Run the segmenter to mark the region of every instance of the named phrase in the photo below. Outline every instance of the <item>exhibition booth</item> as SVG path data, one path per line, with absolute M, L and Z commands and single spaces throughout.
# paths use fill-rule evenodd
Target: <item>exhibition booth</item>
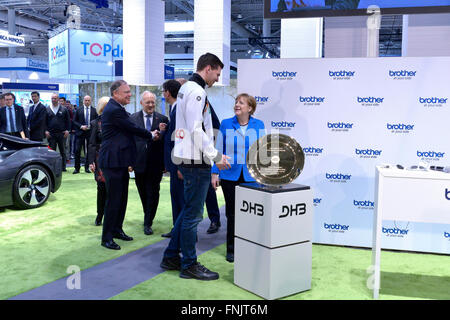
M 446 263 L 450 252 L 450 142 L 447 138 L 450 115 L 450 48 L 448 44 L 434 56 L 432 48 L 411 54 L 424 32 L 406 24 L 404 55 L 395 57 L 378 57 L 379 7 L 368 11 L 369 1 L 343 1 L 357 6 L 340 8 L 347 14 L 357 16 L 355 20 L 348 18 L 345 27 L 336 27 L 338 20 L 334 1 L 305 1 L 313 10 L 302 10 L 299 1 L 265 0 L 265 17 L 282 20 L 282 53 L 279 58 L 261 59 L 239 59 L 236 64 L 230 61 L 229 47 L 231 26 L 219 19 L 205 22 L 203 17 L 195 16 L 199 25 L 211 28 L 207 23 L 219 23 L 211 46 L 226 63 L 224 82 L 207 89 L 208 99 L 221 121 L 234 116 L 235 97 L 242 92 L 255 98 L 257 105 L 254 117 L 264 122 L 266 133 L 272 136 L 285 135 L 300 145 L 297 149 L 301 161 L 291 178 L 281 183 L 270 184 L 256 177 L 258 184 L 243 184 L 236 187 L 235 264 L 224 263 L 226 223 L 223 194 L 217 189 L 223 226 L 215 239 L 206 234 L 205 222 L 200 225 L 197 248 L 221 273 L 219 289 L 193 284 L 194 294 L 187 283 L 159 269 L 159 259 L 167 243 L 159 236 L 172 228 L 169 177 L 163 178 L 157 218 L 161 217 L 161 226 L 155 226 L 157 237 L 140 237 L 120 254 L 110 257 L 99 246 L 99 230 L 88 230 L 95 210 L 93 178 L 64 176 L 72 190 L 66 189 L 70 196 L 47 202 L 51 216 L 73 233 L 74 226 L 82 225 L 83 234 L 74 247 L 70 236 L 61 241 L 71 252 L 49 245 L 59 255 L 48 269 L 59 267 L 57 276 L 47 274 L 18 289 L 12 289 L 0 296 L 6 299 L 187 299 L 233 299 L 370 299 L 408 297 L 407 293 L 389 288 L 398 279 L 399 286 L 409 285 L 415 278 L 396 273 L 397 262 L 410 253 L 425 254 L 421 261 L 437 256 Z M 139 98 L 146 89 L 157 95 L 156 111 L 169 116 L 168 104 L 163 97 L 162 82 L 177 78 L 177 66 L 164 65 L 164 54 L 154 53 L 158 59 L 156 76 L 152 67 L 148 40 L 153 38 L 149 26 L 143 31 L 136 30 L 137 39 L 131 39 L 130 21 L 135 17 L 134 29 L 149 12 L 151 1 L 142 1 L 143 10 L 124 8 L 124 33 L 120 34 L 68 28 L 48 40 L 49 63 L 26 58 L 14 62 L 0 61 L 0 77 L 14 71 L 18 79 L 2 82 L 3 93 L 12 92 L 27 115 L 31 91 L 38 91 L 42 102 L 48 106 L 53 92 L 80 106 L 85 95 L 91 95 L 93 107 L 102 96 L 110 96 L 111 81 L 131 79 L 132 99 L 126 110 L 131 114 L 141 109 Z M 137 193 L 132 191 L 128 205 L 129 229 L 142 234 L 142 210 Z M 391 14 L 413 14 L 421 11 L 418 2 L 401 1 L 387 10 Z M 439 272 L 419 283 L 449 284 L 448 265 Z M 432 0 L 426 13 L 450 12 L 450 1 Z M 364 54 L 340 55 L 340 47 L 346 47 L 345 39 L 354 37 L 348 46 L 363 47 Z M 440 291 L 410 294 L 419 298 L 449 299 L 449 294 Z M 281 155 L 288 147 L 276 146 L 277 154 L 269 160 L 277 163 L 287 160 Z M 149 282 L 163 288 L 168 283 L 167 298 L 159 297 Z M 81 291 L 78 277 L 86 271 L 89 290 Z M 130 45 L 140 39 L 145 44 L 132 51 L 142 51 L 138 57 L 131 54 Z M 51 207 L 66 200 L 72 200 L 70 208 L 60 207 L 66 212 L 58 217 L 60 208 Z M 303 19 L 302 30 L 285 22 L 289 18 Z M 109 284 L 103 270 L 117 275 L 117 283 Z M 348 264 L 342 263 L 340 250 L 355 250 L 347 256 Z M 83 203 L 75 192 L 87 192 L 92 199 Z M 439 32 L 440 38 L 450 34 L 450 22 Z M 230 65 L 237 66 L 237 79 L 230 79 Z M 383 276 L 383 264 L 387 260 L 392 274 Z M 220 0 L 223 11 L 231 15 L 231 7 Z M 331 297 L 327 296 L 327 286 L 337 288 Z M 72 213 L 76 216 L 68 222 L 60 217 Z M 197 50 L 190 56 L 194 65 L 199 55 Z M 392 250 L 393 256 L 382 255 L 382 250 Z M 42 217 L 32 217 L 41 224 L 47 221 Z M 209 11 L 215 4 L 202 2 Z M 31 81 L 29 75 L 38 72 L 38 78 Z M 45 208 L 37 208 L 37 213 L 46 214 Z M 159 25 L 159 40 L 165 36 Z M 328 26 L 324 25 L 324 17 L 330 17 Z M 206 47 L 205 38 L 196 40 Z M 357 29 L 364 37 L 353 36 Z M 341 262 L 347 273 L 338 270 Z M 143 274 L 132 276 L 135 269 Z M 324 262 L 330 265 L 319 271 Z M 158 1 L 158 10 L 164 9 Z M 209 34 L 203 30 L 202 38 Z

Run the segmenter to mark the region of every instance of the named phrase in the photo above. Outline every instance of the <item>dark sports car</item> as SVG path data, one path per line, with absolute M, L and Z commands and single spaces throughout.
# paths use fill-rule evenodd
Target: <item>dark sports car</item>
M 27 140 L 0 133 L 0 207 L 12 205 L 25 209 L 38 207 L 44 204 L 48 198 L 51 192 L 55 192 L 60 188 L 62 177 L 62 160 L 60 154 L 48 148 L 46 144 Z

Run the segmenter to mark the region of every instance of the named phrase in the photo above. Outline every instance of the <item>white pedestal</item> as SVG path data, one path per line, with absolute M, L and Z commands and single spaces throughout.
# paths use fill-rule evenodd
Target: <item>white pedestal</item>
M 311 242 L 313 225 L 313 198 L 312 191 L 309 186 L 291 184 L 278 189 L 272 189 L 256 184 L 243 184 L 236 187 L 235 218 L 235 224 L 234 283 L 239 286 L 266 299 L 276 299 L 311 289 L 312 246 Z

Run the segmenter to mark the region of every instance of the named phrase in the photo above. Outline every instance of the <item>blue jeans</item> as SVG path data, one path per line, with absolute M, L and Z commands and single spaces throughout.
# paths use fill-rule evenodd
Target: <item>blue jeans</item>
M 184 179 L 184 194 L 185 204 L 183 209 L 179 215 L 172 230 L 172 234 L 170 242 L 164 253 L 164 257 L 171 258 L 179 255 L 180 249 L 182 254 L 181 263 L 181 267 L 183 270 L 197 262 L 196 249 L 197 231 L 197 227 L 203 218 L 203 210 L 208 189 L 211 182 L 211 168 L 189 168 L 179 167 Z

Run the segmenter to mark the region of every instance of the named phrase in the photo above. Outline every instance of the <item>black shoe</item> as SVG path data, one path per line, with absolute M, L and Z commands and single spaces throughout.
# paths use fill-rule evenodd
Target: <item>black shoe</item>
M 153 233 L 153 231 L 151 226 L 147 227 L 148 226 L 144 227 L 144 234 L 147 235 L 152 235 Z
M 175 256 L 170 258 L 164 257 L 160 265 L 160 267 L 166 270 L 181 270 L 181 259 L 179 256 Z
M 199 263 L 197 262 L 185 269 L 180 272 L 180 277 L 183 278 L 188 279 L 207 280 L 205 281 L 211 280 L 215 280 L 219 279 L 219 274 L 216 272 L 211 271 Z
M 161 236 L 167 238 L 171 238 L 171 232 L 167 232 L 169 233 L 162 234 Z
M 235 262 L 234 261 L 234 253 L 227 253 L 226 256 L 226 260 L 231 263 Z
M 212 234 L 218 232 L 220 225 L 220 223 L 211 222 L 210 226 L 207 231 L 208 234 Z
M 75 170 L 74 169 L 73 174 L 77 174 L 81 172 L 79 170 Z M 63 169 L 63 171 L 64 171 L 64 170 Z
M 90 173 L 92 172 L 88 169 L 85 169 L 85 173 Z
M 98 226 L 102 225 L 102 218 L 97 217 L 95 220 L 95 225 Z
M 62 170 L 63 172 L 67 172 L 67 171 L 64 167 Z
M 120 239 L 126 241 L 132 241 L 133 239 L 133 238 L 127 235 L 123 232 L 119 233 L 117 233 L 113 235 L 113 238 Z
M 108 241 L 102 241 L 101 245 L 109 249 L 118 250 L 120 250 L 121 249 L 119 245 L 112 240 Z

